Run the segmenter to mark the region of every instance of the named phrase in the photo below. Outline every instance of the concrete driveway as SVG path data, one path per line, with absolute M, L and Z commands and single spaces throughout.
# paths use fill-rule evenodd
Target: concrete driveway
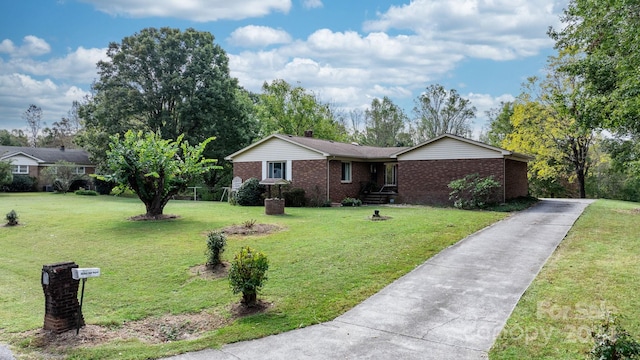
M 219 350 L 210 349 L 168 358 L 172 360 L 311 359 L 484 359 L 520 298 L 550 256 L 591 200 L 544 199 L 533 208 L 514 215 L 474 234 L 446 249 L 351 310 L 332 321 L 256 340 L 225 345 Z
M 486 359 L 488 352 L 520 298 L 550 256 L 591 200 L 545 199 L 531 209 L 521 212 L 482 230 L 446 249 L 351 310 L 332 321 L 256 340 L 225 345 L 220 350 L 210 349 L 167 358 L 173 360 L 315 359 Z M 0 345 L 0 359 L 13 359 L 8 349 Z

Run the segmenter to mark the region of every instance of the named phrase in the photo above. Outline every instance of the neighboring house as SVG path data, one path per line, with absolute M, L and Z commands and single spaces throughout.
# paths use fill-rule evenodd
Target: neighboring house
M 80 175 L 87 174 L 93 174 L 95 171 L 95 165 L 90 162 L 89 155 L 86 151 L 80 149 L 50 148 L 16 147 L 17 146 L 0 146 L 0 161 L 10 161 L 12 165 L 12 171 L 14 175 L 26 175 L 38 179 L 38 189 L 43 189 L 48 185 L 41 175 L 42 171 L 47 167 L 54 166 L 56 162 L 63 160 L 72 163 L 76 164 L 75 172 Z
M 225 158 L 233 163 L 234 176 L 245 180 L 252 177 L 260 179 L 283 178 L 290 181 L 293 187 L 304 189 L 307 197 L 319 196 L 333 202 L 339 202 L 346 197 L 367 197 L 384 195 L 383 202 L 391 199 L 396 202 L 420 204 L 448 204 L 450 190 L 447 186 L 451 181 L 475 173 L 483 177 L 493 176 L 501 185 L 495 200 L 500 201 L 528 195 L 527 166 L 528 156 L 512 152 L 458 136 L 446 134 L 412 147 L 384 148 L 343 143 L 313 138 L 310 132 L 304 137 L 276 134 L 267 137 Z

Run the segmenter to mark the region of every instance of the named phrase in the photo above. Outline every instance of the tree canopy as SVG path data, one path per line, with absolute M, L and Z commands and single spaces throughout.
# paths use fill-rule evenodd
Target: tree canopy
M 475 116 L 476 108 L 472 106 L 470 100 L 462 98 L 455 89 L 447 90 L 441 85 L 435 84 L 427 87 L 424 93 L 419 96 L 415 101 L 414 113 L 417 119 L 417 127 L 418 143 L 446 133 L 465 137 L 469 137 L 471 133 L 471 121 Z
M 407 129 L 408 119 L 404 112 L 389 98 L 385 96 L 383 99 L 373 98 L 370 108 L 366 109 L 364 115 L 365 129 L 361 136 L 361 142 L 366 145 L 386 147 L 393 146 L 403 146 L 412 144 L 410 132 Z
M 330 105 L 322 102 L 316 95 L 300 86 L 293 86 L 283 80 L 275 80 L 270 83 L 265 82 L 262 87 L 263 93 L 258 96 L 257 109 L 257 116 L 260 122 L 260 132 L 263 137 L 275 133 L 303 136 L 306 131 L 313 131 L 314 137 L 324 139 L 341 141 L 346 139 L 346 129 L 337 119 Z
M 81 145 L 91 153 L 94 160 L 99 163 L 105 159 L 111 135 L 123 134 L 128 130 L 153 132 L 165 139 L 176 139 L 181 135 L 191 143 L 199 143 L 211 136 L 218 138 L 207 150 L 207 156 L 218 159 L 249 144 L 255 135 L 255 119 L 250 115 L 251 105 L 247 93 L 239 87 L 236 79 L 230 76 L 227 55 L 221 47 L 215 43 L 211 33 L 187 29 L 183 32 L 178 29 L 164 28 L 147 28 L 131 36 L 125 37 L 120 43 L 110 42 L 107 52 L 108 60 L 97 62 L 99 78 L 93 85 L 94 95 L 79 109 L 86 128 L 80 139 Z
M 29 132 L 29 139 L 31 147 L 36 147 L 38 138 L 39 132 L 42 126 L 42 117 L 43 113 L 41 107 L 31 103 L 27 110 L 23 113 L 22 118 L 26 121 Z
M 640 38 L 637 33 L 640 26 L 640 4 L 636 1 L 619 0 L 603 1 L 581 0 L 571 0 L 565 10 L 562 20 L 565 26 L 560 30 L 550 29 L 549 34 L 556 42 L 556 47 L 562 51 L 568 51 L 581 54 L 582 57 L 562 70 L 582 78 L 585 83 L 585 91 L 591 95 L 584 105 L 586 111 L 602 115 L 591 120 L 598 120 L 598 124 L 616 132 L 640 134 L 640 93 L 638 83 L 640 76 Z
M 207 138 L 197 146 L 190 146 L 181 134 L 175 141 L 164 139 L 157 133 L 149 133 L 145 134 L 141 131 L 136 132 L 129 130 L 122 137 L 119 134 L 112 136 L 107 153 L 107 168 L 111 174 L 102 176 L 103 180 L 110 180 L 116 182 L 119 186 L 131 188 L 145 205 L 146 209 L 145 217 L 157 219 L 162 216 L 164 207 L 173 196 L 184 190 L 206 172 L 215 167 L 216 159 L 204 159 L 202 156 L 206 145 L 215 138 Z

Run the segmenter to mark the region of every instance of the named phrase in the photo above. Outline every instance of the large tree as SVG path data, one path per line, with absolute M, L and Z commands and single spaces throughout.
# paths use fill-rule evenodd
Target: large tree
M 263 93 L 259 95 L 257 106 L 257 116 L 260 122 L 261 136 L 277 133 L 303 136 L 306 131 L 313 131 L 313 137 L 331 140 L 346 140 L 346 129 L 337 118 L 330 104 L 324 103 L 313 93 L 300 86 L 293 86 L 283 80 L 275 80 L 270 83 L 265 82 L 262 87 Z
M 604 1 L 582 0 L 571 0 L 566 8 L 562 19 L 564 26 L 559 30 L 550 29 L 549 33 L 560 50 L 580 53 L 582 57 L 562 70 L 571 74 L 579 76 L 584 80 L 584 90 L 591 95 L 585 105 L 585 110 L 602 115 L 592 119 L 612 131 L 617 132 L 640 134 L 640 93 L 639 89 L 640 69 L 640 38 L 637 33 L 640 26 L 640 5 L 639 1 L 617 0 Z
M 536 178 L 551 179 L 565 173 L 577 180 L 580 198 L 586 197 L 585 181 L 590 164 L 589 151 L 597 129 L 593 127 L 593 116 L 599 116 L 587 110 L 590 95 L 584 91 L 582 79 L 576 76 L 569 75 L 559 70 L 577 60 L 576 56 L 570 53 L 562 53 L 556 57 L 549 57 L 546 78 L 539 82 L 537 78 L 531 78 L 527 86 L 528 91 L 521 96 L 511 118 L 513 130 L 504 140 L 505 148 L 532 154 L 537 156 L 531 168 Z
M 415 101 L 414 113 L 417 119 L 417 132 L 419 142 L 433 138 L 446 133 L 467 137 L 471 135 L 471 121 L 475 115 L 476 108 L 472 106 L 470 100 L 462 98 L 455 89 L 447 90 L 441 85 L 435 84 L 427 87 L 425 91 Z
M 42 109 L 38 106 L 31 104 L 26 111 L 22 115 L 23 119 L 27 122 L 27 126 L 29 130 L 29 139 L 31 147 L 36 147 L 39 133 L 42 126 Z
M 376 98 L 372 100 L 371 106 L 365 110 L 364 118 L 365 126 L 364 132 L 361 135 L 362 143 L 366 145 L 385 147 L 396 146 L 408 146 L 413 144 L 408 126 L 408 119 L 404 112 L 386 96 L 381 99 Z
M 80 140 L 81 145 L 91 152 L 94 162 L 103 163 L 111 134 L 123 134 L 129 129 L 158 133 L 163 139 L 175 139 L 181 135 L 192 144 L 199 143 L 213 135 L 218 139 L 206 149 L 206 156 L 221 160 L 227 155 L 249 144 L 255 136 L 255 120 L 250 113 L 252 105 L 247 94 L 230 75 L 227 55 L 221 47 L 214 43 L 214 36 L 210 33 L 188 29 L 184 31 L 168 28 L 147 28 L 131 36 L 125 37 L 120 43 L 110 42 L 107 52 L 108 59 L 97 63 L 99 78 L 93 85 L 94 94 L 81 108 L 80 114 L 86 126 Z
M 162 218 L 164 207 L 172 197 L 192 184 L 203 174 L 215 167 L 216 159 L 204 159 L 202 156 L 206 145 L 215 138 L 207 138 L 197 146 L 190 146 L 181 135 L 175 140 L 162 139 L 160 134 L 128 131 L 123 136 L 117 135 L 111 137 L 110 148 L 107 152 L 107 167 L 110 175 L 100 177 L 104 180 L 111 180 L 122 186 L 130 187 L 145 205 L 146 209 L 145 218 L 157 219 Z

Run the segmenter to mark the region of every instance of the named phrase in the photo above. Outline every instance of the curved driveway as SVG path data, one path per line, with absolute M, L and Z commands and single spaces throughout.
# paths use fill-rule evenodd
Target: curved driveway
M 481 230 L 439 253 L 420 266 L 333 321 L 256 340 L 225 345 L 219 350 L 212 349 L 171 357 L 170 360 L 312 359 L 487 359 L 487 353 L 522 295 L 591 200 L 545 199 L 535 206 Z

